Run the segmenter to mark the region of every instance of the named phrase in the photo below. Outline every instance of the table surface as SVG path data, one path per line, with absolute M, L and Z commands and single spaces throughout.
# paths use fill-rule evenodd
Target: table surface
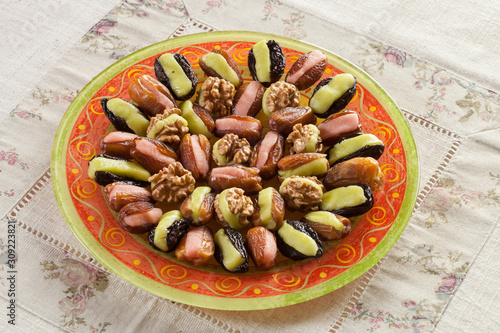
M 0 233 L 0 300 L 5 313 L 0 321 L 0 332 L 141 332 L 180 331 L 211 332 L 305 332 L 389 332 L 393 331 L 438 332 L 495 332 L 499 324 L 500 230 L 497 226 L 500 215 L 500 84 L 498 80 L 500 69 L 500 6 L 494 1 L 452 1 L 399 3 L 395 1 L 260 0 L 250 1 L 138 0 L 86 1 L 52 0 L 35 3 L 3 0 L 0 33 L 2 37 L 0 67 L 0 216 L 3 222 Z M 72 99 L 92 78 L 117 60 L 134 51 L 163 40 L 194 33 L 219 30 L 243 30 L 273 33 L 309 42 L 344 57 L 364 70 L 380 83 L 399 105 L 411 128 L 416 142 L 420 164 L 420 187 L 415 209 L 406 229 L 396 244 L 380 262 L 359 278 L 338 290 L 301 304 L 270 310 L 238 312 L 205 309 L 161 299 L 125 282 L 102 267 L 83 247 L 68 228 L 56 204 L 51 183 L 50 158 L 53 139 L 58 125 Z M 16 283 L 12 287 L 9 279 L 9 225 L 15 225 Z M 10 324 L 7 307 L 15 299 L 15 325 Z

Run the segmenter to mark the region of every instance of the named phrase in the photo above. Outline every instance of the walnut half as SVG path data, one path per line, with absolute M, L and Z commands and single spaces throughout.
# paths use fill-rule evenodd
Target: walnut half
M 179 202 L 186 198 L 188 195 L 192 193 L 195 187 L 195 180 L 190 171 L 185 169 L 180 162 L 173 162 L 148 179 L 150 182 L 155 183 L 152 187 L 152 195 L 155 200 L 170 203 L 174 203 Z
M 322 183 L 315 177 L 290 176 L 284 180 L 280 187 L 279 192 L 283 197 L 287 206 L 291 210 L 299 210 L 303 211 L 318 210 L 319 205 L 322 201 L 323 193 L 325 189 Z
M 147 130 L 147 136 L 165 143 L 175 145 L 179 144 L 182 138 L 189 130 L 187 126 L 187 122 L 181 115 L 181 110 L 177 108 L 170 109 L 165 109 L 164 114 L 158 114 L 150 119 L 150 124 Z
M 252 152 L 251 147 L 247 139 L 241 138 L 237 135 L 232 133 L 228 133 L 214 144 L 213 155 L 213 159 L 218 166 L 221 166 L 235 163 L 238 164 L 242 164 L 246 163 L 249 159 Z
M 239 188 L 234 187 L 225 190 L 219 194 L 216 195 L 214 203 L 217 221 L 223 226 L 229 226 L 238 231 L 250 223 L 249 217 L 253 215 L 254 211 L 253 201 L 249 197 L 244 195 L 244 190 Z M 229 215 L 224 213 L 224 208 L 220 207 L 227 207 L 229 212 L 237 216 L 238 221 L 232 221 Z M 227 201 L 221 206 L 221 200 Z
M 282 81 L 277 81 L 268 88 L 264 94 L 262 104 L 263 111 L 269 116 L 273 113 L 277 111 L 286 107 L 297 107 L 300 102 L 300 93 L 295 85 Z
M 305 153 L 310 153 L 321 152 L 323 148 L 322 139 L 321 140 L 320 132 L 316 126 L 312 124 L 303 125 L 299 123 L 299 124 L 294 125 L 292 133 L 290 133 L 286 140 L 286 143 L 291 145 L 290 150 L 290 154 Z
M 215 77 L 208 77 L 203 84 L 199 93 L 199 105 L 204 108 L 215 118 L 225 117 L 230 114 L 230 111 L 233 104 L 233 97 L 235 90 L 235 86 L 228 81 Z

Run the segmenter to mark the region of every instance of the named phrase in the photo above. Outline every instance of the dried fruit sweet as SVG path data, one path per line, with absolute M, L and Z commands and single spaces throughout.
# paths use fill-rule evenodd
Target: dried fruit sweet
M 126 205 L 133 202 L 146 202 L 155 203 L 150 191 L 142 187 L 121 182 L 115 182 L 105 186 L 104 191 L 105 196 L 109 206 L 113 210 L 118 212 Z
M 228 116 L 230 113 L 231 108 L 233 104 L 233 96 L 235 89 L 234 85 L 228 81 L 214 77 L 208 77 L 201 86 L 198 98 L 198 104 L 209 112 L 213 118 L 218 118 Z
M 99 144 L 99 150 L 100 154 L 104 154 L 110 156 L 118 157 L 126 159 L 131 159 L 130 151 L 133 146 L 133 140 L 138 137 L 137 135 L 132 133 L 119 131 L 113 131 L 105 134 L 101 137 Z
M 144 187 L 148 186 L 148 180 L 151 175 L 147 170 L 138 164 L 121 158 L 101 154 L 95 156 L 89 161 L 88 176 L 96 181 L 99 185 L 104 186 L 114 182 L 120 181 Z
M 212 219 L 214 212 L 214 203 L 215 195 L 211 193 L 212 189 L 207 186 L 199 186 L 185 199 L 181 205 L 180 210 L 183 216 L 191 220 L 191 224 L 195 226 L 203 225 L 209 223 Z
M 114 127 L 119 131 L 134 133 L 140 136 L 146 136 L 146 131 L 149 125 L 149 120 L 146 114 L 134 105 L 119 98 L 110 99 L 104 98 L 101 101 L 101 105 L 106 116 Z
M 254 263 L 260 270 L 267 270 L 271 269 L 274 265 L 276 260 L 277 254 L 277 246 L 275 238 L 273 234 L 267 229 L 261 226 L 257 226 L 248 230 L 247 235 L 247 246 L 248 252 Z
M 214 256 L 218 263 L 226 270 L 233 273 L 243 273 L 248 271 L 249 267 L 248 263 L 249 259 L 248 253 L 246 249 L 245 242 L 241 234 L 237 231 L 229 227 L 225 227 L 218 230 L 214 235 L 215 247 L 215 252 Z
M 281 81 L 277 81 L 267 88 L 263 96 L 262 103 L 262 109 L 265 114 L 269 116 L 275 112 L 282 109 L 286 107 L 297 107 L 300 102 L 300 94 L 296 86 L 292 84 Z
M 181 110 L 181 116 L 187 121 L 189 130 L 191 134 L 201 134 L 210 139 L 212 138 L 215 130 L 215 123 L 212 117 L 209 112 L 200 106 L 195 104 L 188 100 L 183 102 L 179 106 Z
M 317 118 L 314 113 L 310 107 L 287 107 L 273 113 L 269 118 L 268 123 L 270 129 L 278 132 L 284 136 L 288 136 L 292 132 L 295 125 L 299 123 L 303 125 L 310 124 L 316 124 Z
M 303 125 L 299 123 L 294 126 L 292 133 L 290 133 L 286 140 L 287 144 L 291 145 L 290 150 L 290 154 L 305 153 L 312 153 L 321 152 L 323 148 L 322 142 L 318 128 L 312 124 Z
M 243 81 L 242 77 L 234 60 L 228 55 L 226 51 L 220 48 L 220 46 L 216 46 L 212 51 L 204 55 L 199 61 L 200 67 L 208 77 L 216 77 L 227 80 L 236 87 L 240 86 Z
M 151 182 L 152 194 L 155 200 L 170 203 L 175 203 L 184 200 L 188 195 L 192 193 L 195 187 L 195 180 L 192 175 L 191 172 L 185 169 L 180 162 L 173 162 L 167 167 L 161 170 L 156 174 L 150 177 L 149 180 Z
M 177 161 L 179 158 L 173 149 L 162 142 L 157 140 L 144 137 L 139 137 L 134 139 L 133 143 L 133 147 L 130 152 L 130 155 L 141 165 L 148 170 L 151 174 L 155 174 L 165 167 L 166 167 L 171 163 Z
M 378 164 L 377 160 L 370 157 L 356 157 L 334 165 L 327 173 L 323 181 L 324 185 L 328 189 L 355 184 L 363 184 L 369 186 L 373 192 L 381 189 L 383 184 L 383 176 Z
M 247 195 L 258 193 L 262 188 L 262 179 L 259 175 L 259 171 L 257 168 L 247 167 L 240 165 L 231 165 L 233 166 L 216 167 L 211 170 L 207 180 L 208 185 L 216 192 L 221 192 L 226 189 L 233 187 L 237 187 L 243 189 Z
M 355 157 L 371 157 L 377 160 L 382 154 L 385 147 L 384 143 L 376 136 L 372 134 L 361 134 L 356 136 L 342 140 L 326 151 L 330 165 L 342 162 Z
M 249 164 L 251 167 L 255 167 L 260 170 L 259 174 L 264 179 L 270 179 L 276 176 L 278 168 L 277 165 L 278 161 L 283 157 L 285 148 L 284 139 L 277 131 L 268 131 L 263 139 L 256 144 L 250 157 Z
M 285 81 L 295 85 L 300 90 L 305 90 L 314 84 L 318 80 L 322 77 L 327 65 L 327 57 L 319 50 L 315 50 L 302 55 L 292 66 L 286 76 Z
M 359 116 L 355 111 L 349 110 L 343 110 L 329 116 L 321 123 L 317 126 L 320 131 L 320 133 L 323 143 L 328 146 L 331 146 L 343 139 L 351 137 L 362 133 L 362 126 L 360 122 Z
M 210 160 L 212 153 L 212 147 L 209 140 L 203 135 L 192 135 L 188 133 L 182 137 L 180 148 L 180 156 L 182 164 L 185 168 L 191 172 L 193 177 L 198 181 L 205 181 L 210 170 Z
M 335 240 L 339 239 L 344 238 L 350 233 L 351 229 L 351 223 L 349 219 L 340 215 L 327 211 L 314 211 L 316 212 L 311 212 L 305 215 L 301 220 L 307 224 L 316 231 L 320 239 L 326 241 Z
M 225 190 L 218 194 L 216 196 L 214 201 L 215 215 L 217 222 L 223 226 L 228 226 L 236 230 L 240 230 L 247 226 L 250 222 L 249 217 L 253 215 L 254 209 L 252 201 L 249 197 L 245 196 L 243 190 L 239 188 L 234 187 Z
M 362 184 L 350 185 L 342 187 L 338 187 L 325 193 L 319 209 L 327 211 L 346 217 L 361 215 L 369 211 L 373 205 L 373 197 L 371 189 L 368 186 Z
M 215 249 L 215 243 L 211 229 L 206 226 L 199 226 L 189 230 L 185 236 L 179 242 L 175 250 L 175 254 L 178 260 L 182 262 L 188 262 L 196 266 L 200 266 L 207 262 L 213 257 Z
M 149 244 L 155 249 L 165 252 L 172 252 L 178 243 L 188 230 L 191 221 L 182 217 L 180 211 L 176 210 L 171 210 L 161 216 L 158 224 L 155 229 L 151 230 L 148 235 Z
M 316 232 L 309 226 L 303 222 L 292 220 L 286 220 L 276 233 L 276 239 L 278 248 L 281 254 L 293 260 L 301 260 L 311 258 L 320 258 L 323 254 L 323 247 Z
M 260 140 L 263 128 L 261 122 L 257 119 L 252 117 L 246 116 L 240 116 L 233 115 L 221 118 L 220 118 L 215 121 L 216 128 L 215 131 L 215 135 L 218 137 L 222 137 L 228 133 L 232 133 L 238 135 L 238 137 L 247 139 L 250 144 L 254 145 Z
M 254 199 L 254 213 L 251 218 L 251 222 L 253 226 L 263 226 L 271 231 L 275 231 L 282 225 L 285 214 L 285 203 L 279 192 L 274 187 L 267 187 L 259 192 L 258 196 Z
M 118 216 L 118 224 L 126 231 L 133 234 L 142 234 L 150 231 L 157 225 L 162 214 L 162 210 L 149 202 L 131 202 L 120 209 Z
M 189 130 L 187 121 L 181 116 L 181 110 L 177 108 L 172 109 L 166 109 L 163 114 L 159 114 L 152 118 L 149 126 L 147 129 L 147 137 L 155 139 L 174 146 L 177 146 L 180 142 L 182 138 Z
M 330 78 L 323 79 L 316 87 L 309 101 L 309 105 L 317 116 L 321 118 L 325 118 L 332 114 L 340 111 L 345 108 L 354 96 L 356 92 L 356 78 L 352 75 L 348 73 L 342 73 Z
M 245 138 L 240 139 L 236 134 L 228 133 L 216 142 L 215 142 L 213 146 L 212 157 L 214 161 L 218 166 L 222 166 L 234 164 L 243 164 L 247 162 L 252 152 L 251 146 Z
M 275 40 L 261 40 L 254 45 L 248 54 L 248 67 L 254 80 L 262 83 L 265 87 L 269 87 L 273 83 L 280 79 L 284 72 L 286 62 L 286 58 L 280 45 Z
M 317 153 L 298 153 L 300 154 L 288 155 L 282 158 L 278 163 L 278 176 L 280 181 L 293 175 L 302 176 L 316 176 L 319 178 L 323 177 L 327 173 L 329 168 L 329 164 L 325 154 Z
M 194 95 L 198 81 L 190 63 L 183 55 L 176 53 L 166 53 L 155 59 L 154 65 L 156 78 L 168 88 L 176 100 L 184 101 L 190 98 Z
M 266 89 L 260 82 L 256 81 L 253 81 L 244 83 L 240 86 L 239 86 L 233 99 L 233 105 L 231 111 L 232 115 L 247 116 L 254 116 L 261 110 L 262 106 L 262 100 L 264 93 Z
M 128 92 L 130 97 L 148 116 L 152 117 L 159 113 L 163 113 L 163 110 L 178 107 L 170 91 L 159 81 L 149 75 L 145 74 L 137 77 L 128 87 Z
M 292 176 L 285 179 L 280 186 L 279 191 L 283 198 L 288 208 L 293 211 L 297 210 L 304 211 L 317 210 L 322 201 L 323 197 L 324 187 L 320 181 L 315 177 L 310 177 Z

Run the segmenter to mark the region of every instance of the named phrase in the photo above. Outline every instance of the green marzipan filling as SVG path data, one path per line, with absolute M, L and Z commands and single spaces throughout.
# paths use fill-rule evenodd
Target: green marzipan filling
M 355 207 L 360 205 L 366 202 L 366 198 L 362 187 L 355 185 L 350 185 L 352 186 L 341 187 L 331 190 L 327 192 L 323 195 L 323 199 L 320 208 L 323 210 L 333 210 L 342 209 L 348 207 Z
M 316 147 L 318 142 L 318 137 L 320 136 L 320 132 L 318 128 L 314 125 L 309 124 L 304 126 L 312 130 L 313 134 L 307 142 L 305 146 L 304 154 L 305 153 L 311 153 L 316 151 Z
M 315 256 L 318 250 L 318 246 L 315 240 L 308 235 L 299 231 L 294 228 L 289 224 L 285 222 L 278 231 L 279 236 L 282 238 L 285 243 L 293 248 L 299 252 L 307 256 Z
M 179 210 L 172 210 L 162 215 L 157 226 L 155 230 L 154 239 L 154 243 L 156 247 L 163 251 L 169 251 L 166 241 L 167 233 L 167 229 L 177 220 L 181 220 L 182 216 Z
M 217 73 L 224 79 L 232 83 L 235 87 L 239 85 L 240 82 L 237 74 L 231 67 L 227 62 L 225 58 L 221 54 L 215 53 L 209 53 L 202 57 L 202 59 L 206 65 L 212 69 Z
M 90 161 L 88 170 L 88 174 L 90 178 L 95 179 L 95 172 L 98 171 L 110 172 L 111 173 L 123 177 L 130 178 L 143 181 L 147 181 L 151 175 L 148 171 L 141 166 L 133 162 L 121 160 L 117 160 L 103 157 L 95 157 Z
M 326 158 L 319 158 L 317 159 L 294 169 L 286 170 L 279 170 L 278 173 L 280 177 L 285 178 L 289 177 L 293 175 L 304 176 L 311 176 L 325 174 L 328 170 L 328 164 Z
M 158 59 L 165 73 L 169 80 L 171 88 L 177 96 L 184 96 L 188 94 L 192 89 L 192 84 L 191 80 L 187 77 L 182 68 L 174 57 L 172 53 L 166 53 L 159 57 Z
M 303 217 L 310 221 L 311 221 L 325 225 L 332 226 L 335 230 L 343 232 L 345 229 L 345 225 L 339 221 L 339 219 L 333 213 L 325 211 L 318 211 L 314 212 L 311 212 L 307 214 Z
M 271 80 L 270 75 L 271 61 L 269 49 L 267 45 L 267 40 L 261 40 L 253 46 L 253 53 L 255 57 L 255 69 L 257 78 L 261 82 L 270 82 Z
M 319 88 L 309 102 L 309 106 L 313 109 L 315 113 L 321 114 L 326 112 L 335 101 L 337 100 L 354 85 L 355 79 L 353 75 L 346 73 L 342 73 L 344 74 L 339 74 L 333 77 L 331 81 L 325 85 Z
M 376 145 L 382 145 L 383 143 L 378 137 L 372 134 L 363 134 L 342 141 L 339 143 L 333 146 L 329 153 L 329 163 L 332 164 L 338 160 L 351 154 L 363 148 L 364 147 Z
M 238 251 L 233 245 L 228 236 L 225 234 L 224 229 L 219 229 L 214 236 L 214 240 L 219 246 L 221 250 L 223 258 L 222 262 L 225 268 L 230 271 L 234 271 L 234 270 L 245 262 L 245 259 Z
M 149 125 L 149 120 L 145 118 L 141 113 L 140 115 L 139 109 L 133 105 L 119 98 L 113 98 L 115 99 L 108 100 L 106 104 L 107 108 L 116 116 L 120 118 L 124 119 L 128 127 L 134 131 L 137 135 L 142 136 L 146 136 L 146 132 Z
M 259 212 L 262 225 L 268 229 L 272 230 L 276 227 L 276 223 L 273 218 L 272 215 L 273 191 L 272 186 L 260 191 L 258 195 L 258 203 L 260 210 Z
M 198 187 L 192 192 L 191 197 L 190 207 L 192 212 L 191 217 L 195 222 L 199 221 L 199 210 L 202 203 L 206 195 L 211 192 L 211 188 L 207 186 L 201 186 L 199 187 Z
M 203 122 L 199 117 L 193 110 L 193 104 L 190 100 L 182 102 L 179 106 L 182 112 L 181 115 L 187 122 L 187 125 L 191 134 L 201 134 L 205 136 L 209 139 L 213 137 L 213 135 L 207 128 Z
M 219 204 L 219 208 L 222 214 L 224 219 L 228 224 L 231 228 L 238 230 L 242 229 L 243 227 L 239 222 L 239 214 L 235 214 L 230 211 L 228 203 L 226 199 L 227 190 L 223 190 L 219 195 L 219 199 L 218 200 Z

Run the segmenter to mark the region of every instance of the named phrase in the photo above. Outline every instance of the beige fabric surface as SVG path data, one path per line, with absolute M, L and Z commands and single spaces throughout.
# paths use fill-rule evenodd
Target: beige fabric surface
M 0 78 L 2 110 L 0 114 L 0 218 L 4 227 L 0 228 L 0 256 L 5 263 L 7 253 L 7 223 L 15 220 L 17 243 L 17 326 L 9 325 L 5 318 L 0 321 L 0 331 L 132 332 L 192 331 L 197 332 L 305 332 L 400 332 L 496 332 L 499 322 L 498 284 L 500 280 L 498 258 L 500 203 L 500 120 L 500 101 L 498 79 L 498 6 L 491 2 L 476 4 L 467 1 L 404 5 L 385 1 L 360 2 L 318 1 L 313 2 L 262 0 L 253 1 L 130 0 L 86 2 L 54 1 L 30 4 L 4 0 L 0 17 L 3 23 L 0 31 L 8 42 L 1 45 Z M 368 72 L 398 103 L 412 130 L 417 145 L 420 165 L 420 190 L 414 213 L 403 235 L 382 261 L 360 278 L 333 292 L 301 304 L 271 310 L 239 312 L 204 309 L 160 299 L 124 282 L 97 263 L 71 233 L 57 207 L 50 180 L 50 157 L 53 139 L 59 122 L 72 99 L 93 77 L 120 58 L 143 47 L 168 38 L 211 30 L 246 30 L 267 32 L 303 40 L 339 54 Z M 8 267 L 0 266 L 0 307 L 7 306 Z

